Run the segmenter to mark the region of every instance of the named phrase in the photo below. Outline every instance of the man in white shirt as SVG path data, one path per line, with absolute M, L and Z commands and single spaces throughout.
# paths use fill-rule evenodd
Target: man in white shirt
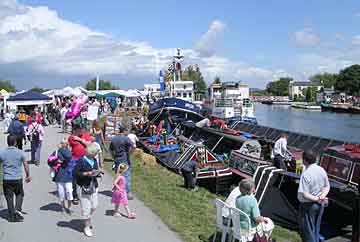
M 274 156 L 274 164 L 277 168 L 287 170 L 287 167 L 285 163 L 286 158 L 290 152 L 288 151 L 287 146 L 287 134 L 283 133 L 280 137 L 275 143 L 273 152 Z
M 300 203 L 299 210 L 299 230 L 303 242 L 318 242 L 321 224 L 321 221 L 324 210 L 324 206 L 326 206 L 328 202 L 327 196 L 330 190 L 330 185 L 326 171 L 320 166 L 316 164 L 316 157 L 312 151 L 305 151 L 303 155 L 303 161 L 306 168 L 302 174 L 300 179 L 298 191 L 298 199 Z
M 133 144 L 133 147 L 136 148 L 136 142 L 140 141 L 139 140 L 137 136 L 133 133 L 130 133 L 127 135 L 130 140 Z
M 195 122 L 195 126 L 200 128 L 209 127 L 211 126 L 211 122 L 209 118 L 209 115 L 206 115 L 206 117 L 200 121 L 196 123 Z
M 66 115 L 67 111 L 68 113 L 69 107 L 68 109 L 67 104 L 66 104 L 61 108 L 60 112 L 61 118 L 62 129 L 64 133 L 67 131 Z

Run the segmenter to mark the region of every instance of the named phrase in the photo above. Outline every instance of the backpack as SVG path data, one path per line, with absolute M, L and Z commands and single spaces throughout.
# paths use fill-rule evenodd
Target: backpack
M 34 142 L 39 142 L 40 140 L 40 131 L 39 133 L 38 128 L 39 126 L 37 125 L 32 127 L 34 128 L 33 129 L 31 133 L 31 141 Z

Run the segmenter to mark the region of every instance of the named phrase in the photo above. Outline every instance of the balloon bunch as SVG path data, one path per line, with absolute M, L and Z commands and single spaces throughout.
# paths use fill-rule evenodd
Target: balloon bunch
M 66 114 L 66 119 L 68 120 L 72 120 L 78 117 L 81 113 L 81 111 L 84 106 L 87 102 L 88 101 L 88 97 L 86 95 L 82 94 L 75 100 L 73 102 L 69 110 Z

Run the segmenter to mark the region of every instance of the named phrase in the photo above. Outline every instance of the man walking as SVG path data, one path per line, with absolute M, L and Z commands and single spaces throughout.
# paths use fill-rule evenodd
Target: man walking
M 287 170 L 287 167 L 285 163 L 287 155 L 290 153 L 287 148 L 287 134 L 283 133 L 280 137 L 275 143 L 273 152 L 274 154 L 274 164 L 277 168 L 285 170 Z
M 8 131 L 9 135 L 14 136 L 16 140 L 16 147 L 21 150 L 23 149 L 23 139 L 25 138 L 25 134 L 24 123 L 19 120 L 19 115 L 16 115 L 9 125 Z
M 121 163 L 125 163 L 129 166 L 128 170 L 124 174 L 126 182 L 126 190 L 128 195 L 128 199 L 133 199 L 132 195 L 131 194 L 131 170 L 130 153 L 134 149 L 134 145 L 133 143 L 126 134 L 126 130 L 123 126 L 119 126 L 119 135 L 114 137 L 111 141 L 110 146 L 110 151 L 114 158 L 115 164 L 115 171 L 116 173 L 118 167 Z
M 196 160 L 188 160 L 181 169 L 181 172 L 183 176 L 184 180 L 184 186 L 186 189 L 193 190 L 197 190 L 196 187 L 196 182 L 197 176 L 199 172 L 198 163 Z
M 22 212 L 21 214 L 24 194 L 23 186 L 22 167 L 23 165 L 26 175 L 25 181 L 28 183 L 31 181 L 28 162 L 25 159 L 25 153 L 15 147 L 16 143 L 16 136 L 8 135 L 7 140 L 8 147 L 0 152 L 0 163 L 3 163 L 3 190 L 4 194 L 7 204 L 9 216 L 8 219 L 9 222 L 23 222 Z M 14 202 L 14 194 L 15 196 L 15 205 Z
M 330 188 L 329 182 L 326 171 L 320 166 L 316 164 L 316 157 L 312 151 L 305 151 L 303 155 L 303 159 L 306 169 L 302 174 L 300 180 L 298 191 L 298 200 L 300 201 L 299 212 L 299 224 L 300 234 L 303 242 L 319 242 L 319 237 L 322 216 L 324 208 L 328 201 L 327 196 L 329 192 Z

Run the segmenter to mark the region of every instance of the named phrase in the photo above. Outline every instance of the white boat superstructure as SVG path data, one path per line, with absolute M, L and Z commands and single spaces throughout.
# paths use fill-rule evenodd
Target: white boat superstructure
M 253 103 L 249 100 L 249 89 L 248 85 L 237 82 L 226 82 L 221 84 L 217 83 L 211 85 L 209 91 L 209 95 L 212 101 L 210 103 L 213 115 L 223 119 L 232 120 L 241 120 L 245 121 L 256 122 L 256 119 L 254 113 L 254 107 Z

